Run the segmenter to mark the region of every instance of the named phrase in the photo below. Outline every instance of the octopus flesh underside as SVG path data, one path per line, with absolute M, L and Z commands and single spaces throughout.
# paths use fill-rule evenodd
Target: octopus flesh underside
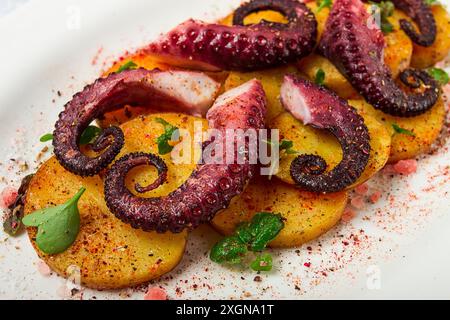
M 194 228 L 201 223 L 209 221 L 218 211 L 227 207 L 233 197 L 241 193 L 248 182 L 256 174 L 257 166 L 250 161 L 250 154 L 257 152 L 254 148 L 249 148 L 249 142 L 235 137 L 233 151 L 225 148 L 223 159 L 228 159 L 227 152 L 232 152 L 231 158 L 235 160 L 231 163 L 217 162 L 205 162 L 199 163 L 194 171 L 184 184 L 167 196 L 155 198 L 144 198 L 133 195 L 126 187 L 125 180 L 127 173 L 136 166 L 149 165 L 155 166 L 160 174 L 157 181 L 147 188 L 137 186 L 136 191 L 140 192 L 152 190 L 164 181 L 167 169 L 161 159 L 155 155 L 143 153 L 135 153 L 129 154 L 115 162 L 111 169 L 107 172 L 105 180 L 105 199 L 110 210 L 119 218 L 133 227 L 142 229 L 147 231 L 154 230 L 158 232 L 180 232 L 187 227 Z M 220 134 L 209 141 L 210 145 L 224 143 L 227 129 L 257 130 L 263 129 L 266 110 L 266 99 L 262 86 L 259 81 L 253 80 L 243 85 L 227 92 L 218 98 L 206 116 L 210 129 L 214 129 Z M 238 154 L 245 154 L 245 159 L 239 165 L 237 160 Z M 241 146 L 245 146 L 243 150 L 237 147 L 237 143 Z
M 430 7 L 430 5 L 426 4 L 424 0 L 392 0 L 395 7 L 401 10 L 416 23 L 419 29 L 420 33 L 417 32 L 413 24 L 407 20 L 404 19 L 400 20 L 400 25 L 402 29 L 409 37 L 416 44 L 427 47 L 432 45 L 435 42 L 437 33 L 436 22 Z M 379 2 L 382 0 L 377 0 L 374 2 Z
M 219 92 L 220 84 L 203 73 L 182 71 L 168 71 L 137 69 L 109 75 L 108 77 L 99 79 L 93 84 L 88 86 L 81 92 L 75 95 L 59 116 L 54 133 L 53 143 L 55 155 L 62 166 L 71 172 L 81 176 L 92 176 L 98 173 L 114 160 L 124 144 L 124 134 L 118 127 L 113 126 L 105 128 L 91 146 L 94 151 L 103 152 L 94 158 L 89 157 L 82 153 L 78 145 L 79 140 L 86 127 L 95 119 L 110 111 L 116 110 L 125 105 L 151 106 L 153 108 L 167 110 L 180 110 L 196 115 L 205 114 Z
M 335 64 L 338 69 L 345 75 L 356 89 L 370 104 L 388 114 L 396 116 L 409 117 L 419 115 L 430 109 L 436 102 L 439 96 L 439 85 L 427 72 L 409 69 L 400 74 L 400 78 L 407 87 L 418 89 L 423 82 L 423 90 L 407 94 L 393 79 L 390 71 L 383 61 L 384 37 L 380 29 L 375 23 L 371 23 L 372 18 L 360 0 L 335 0 L 322 38 L 319 44 L 318 51 Z
M 284 107 L 288 111 L 297 119 L 301 121 L 306 125 L 310 125 L 316 128 L 329 130 L 338 140 L 343 150 L 343 160 L 329 172 L 325 172 L 327 165 L 322 157 L 315 155 L 300 155 L 291 164 L 291 176 L 298 186 L 306 190 L 313 192 L 327 193 L 340 191 L 352 184 L 360 177 L 368 162 L 370 153 L 370 139 L 368 131 L 361 116 L 359 116 L 353 107 L 349 106 L 347 102 L 322 86 L 318 86 L 306 80 L 290 75 L 286 75 L 281 88 L 281 101 Z
M 245 70 L 266 68 L 294 61 L 310 54 L 315 47 L 317 35 L 317 22 L 313 13 L 302 3 L 296 0 L 253 0 L 236 9 L 232 26 L 205 23 L 200 21 L 190 20 L 183 23 L 148 46 L 144 52 L 166 63 L 183 67 L 214 71 L 225 69 L 232 69 Z M 263 21 L 257 24 L 244 26 L 244 18 L 251 13 L 268 9 L 277 11 L 286 16 L 288 20 L 286 24 Z

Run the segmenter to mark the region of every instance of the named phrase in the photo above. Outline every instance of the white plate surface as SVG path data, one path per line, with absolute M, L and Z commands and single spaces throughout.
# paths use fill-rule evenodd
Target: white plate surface
M 255 274 L 249 271 L 233 271 L 211 263 L 206 254 L 217 234 L 208 227 L 203 227 L 191 234 L 186 254 L 180 264 L 173 272 L 154 283 L 165 288 L 172 299 L 245 298 L 251 299 L 370 298 L 450 298 L 450 198 L 449 167 L 450 154 L 447 145 L 434 155 L 420 158 L 418 172 L 412 176 L 391 178 L 385 174 L 380 174 L 371 183 L 372 190 L 379 189 L 383 192 L 383 199 L 375 205 L 368 204 L 351 223 L 341 224 L 320 239 L 297 249 L 273 250 L 276 268 L 272 273 L 262 276 L 262 282 L 253 281 Z M 20 180 L 16 165 L 10 159 L 28 163 L 30 173 L 37 168 L 36 155 L 43 147 L 38 140 L 42 134 L 51 131 L 57 115 L 71 96 L 97 77 L 104 68 L 127 50 L 131 51 L 143 45 L 163 31 L 190 17 L 212 21 L 229 13 L 241 1 L 237 0 L 163 0 L 95 0 L 32 0 L 0 20 L 0 37 L 2 45 L 0 55 L 2 80 L 0 80 L 0 176 L 5 178 L 0 184 L 0 190 L 9 185 L 17 187 Z M 18 238 L 10 238 L 0 230 L 0 298 L 59 299 L 58 289 L 66 282 L 57 276 L 43 277 L 38 271 L 38 258 L 25 235 Z M 127 297 L 141 299 L 144 293 L 124 290 L 112 292 L 99 292 L 85 289 L 84 298 L 122 299 Z M 305 261 L 312 263 L 309 268 L 304 266 Z M 61 97 L 56 94 L 59 89 Z

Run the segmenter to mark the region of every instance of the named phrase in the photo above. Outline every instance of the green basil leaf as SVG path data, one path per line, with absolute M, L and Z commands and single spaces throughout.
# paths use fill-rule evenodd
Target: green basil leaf
M 284 227 L 284 223 L 282 218 L 280 214 L 274 214 L 266 212 L 262 212 L 256 214 L 253 218 L 249 226 L 249 229 L 253 237 L 248 243 L 251 251 L 261 251 L 265 249 L 268 243 L 274 239 Z
M 36 211 L 26 216 L 22 220 L 23 224 L 29 227 L 37 227 L 38 229 L 36 239 L 36 243 L 39 249 L 46 254 L 57 254 L 65 251 L 72 245 L 78 235 L 80 224 L 80 218 L 78 208 L 78 201 L 86 189 L 85 188 L 81 188 L 76 195 L 65 203 L 61 205 Z
M 46 134 L 40 137 L 40 142 L 44 142 L 42 143 L 47 142 L 53 140 L 53 134 L 49 133 Z
M 431 76 L 443 86 L 449 83 L 449 77 L 448 73 L 444 70 L 439 68 L 431 68 L 427 69 L 427 71 Z
M 86 145 L 94 141 L 97 136 L 102 132 L 101 128 L 100 128 L 96 126 L 88 126 L 84 131 L 80 138 L 80 142 L 79 140 L 80 145 Z
M 393 122 L 392 126 L 396 133 L 401 134 L 403 134 L 415 137 L 415 135 L 412 131 L 405 129 L 394 123 Z
M 119 68 L 116 72 L 116 73 L 120 73 L 127 70 L 133 70 L 137 68 L 138 66 L 137 64 L 132 61 L 128 61 L 120 67 Z
M 326 74 L 325 73 L 322 69 L 318 69 L 316 73 L 315 79 L 315 83 L 318 85 L 324 85 L 325 78 Z
M 157 138 L 156 142 L 158 146 L 158 153 L 162 155 L 168 154 L 172 151 L 174 147 L 169 144 L 170 141 L 175 141 L 179 139 L 179 129 L 161 118 L 156 118 L 155 121 L 163 125 L 164 127 L 164 133 Z
M 240 263 L 242 258 L 247 252 L 247 248 L 246 244 L 241 241 L 237 236 L 232 236 L 223 239 L 216 244 L 211 250 L 210 255 L 211 260 L 217 263 L 222 263 L 226 262 L 231 264 L 235 264 Z
M 316 0 L 318 7 L 316 12 L 318 13 L 323 9 L 326 7 L 331 8 L 332 6 L 332 0 Z
M 257 271 L 271 271 L 273 266 L 273 262 L 272 257 L 270 254 L 266 253 L 261 255 L 260 255 L 252 262 L 250 266 L 252 270 Z

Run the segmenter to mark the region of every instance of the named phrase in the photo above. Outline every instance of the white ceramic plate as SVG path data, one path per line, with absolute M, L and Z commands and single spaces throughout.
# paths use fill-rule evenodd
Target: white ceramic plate
M 378 189 L 383 192 L 383 199 L 375 205 L 368 204 L 351 223 L 340 225 L 320 239 L 298 249 L 274 250 L 276 269 L 268 275 L 262 275 L 262 282 L 253 281 L 255 274 L 249 271 L 233 271 L 211 263 L 206 255 L 217 234 L 208 227 L 203 227 L 191 234 L 186 254 L 181 263 L 173 272 L 154 283 L 165 288 L 172 299 L 239 298 L 297 299 L 322 298 L 450 298 L 450 222 L 449 143 L 438 152 L 420 160 L 418 172 L 412 176 L 391 178 L 381 173 L 371 184 L 371 190 Z M 9 185 L 17 187 L 21 177 L 17 175 L 18 163 L 28 162 L 30 173 L 37 168 L 36 155 L 43 147 L 38 140 L 42 134 L 51 131 L 58 113 L 73 94 L 98 77 L 102 70 L 127 50 L 132 50 L 145 44 L 159 33 L 190 17 L 213 20 L 225 15 L 238 5 L 239 0 L 134 0 L 130 1 L 120 0 L 31 0 L 13 13 L 0 19 L 1 60 L 0 101 L 0 175 L 5 178 L 1 183 L 0 190 Z M 38 271 L 38 258 L 25 235 L 18 238 L 9 238 L 0 230 L 0 298 L 59 299 L 58 291 L 66 282 L 57 276 L 43 277 Z M 133 298 L 142 299 L 143 293 L 124 290 L 113 292 L 98 292 L 85 289 L 84 298 Z M 305 262 L 311 262 L 310 267 L 303 266 Z

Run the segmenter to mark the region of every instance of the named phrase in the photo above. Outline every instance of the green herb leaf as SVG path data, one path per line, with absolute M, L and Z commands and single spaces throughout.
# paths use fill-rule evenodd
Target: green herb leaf
M 236 236 L 232 236 L 223 239 L 216 244 L 211 250 L 210 255 L 211 260 L 217 263 L 222 263 L 226 262 L 232 264 L 236 264 L 240 263 L 243 256 L 248 252 L 246 244 L 242 242 L 240 238 Z
M 445 70 L 438 68 L 431 68 L 427 69 L 427 71 L 431 76 L 443 86 L 449 83 L 450 79 L 448 74 Z
M 270 254 L 266 253 L 261 255 L 260 255 L 252 262 L 250 266 L 252 270 L 257 271 L 271 271 L 273 266 L 272 256 Z
M 46 254 L 55 254 L 63 252 L 69 248 L 73 243 L 78 235 L 80 224 L 80 218 L 78 208 L 78 201 L 86 189 L 85 188 L 81 188 L 76 195 L 65 203 L 61 205 L 36 211 L 26 216 L 22 220 L 23 224 L 29 227 L 38 227 L 36 243 L 40 250 Z
M 53 134 L 49 133 L 46 134 L 42 136 L 41 135 L 40 142 L 44 142 L 42 143 L 47 142 L 53 140 Z
M 11 236 L 13 236 L 17 235 L 17 234 L 20 229 L 22 225 L 20 216 L 23 215 L 23 207 L 22 207 L 17 210 L 21 210 L 22 212 L 18 214 L 17 213 L 13 211 L 12 214 L 8 215 L 4 222 L 3 223 L 3 228 L 6 233 Z
M 88 126 L 83 133 L 80 138 L 80 142 L 79 140 L 80 145 L 86 145 L 94 141 L 95 139 L 102 131 L 99 127 L 95 126 Z
M 430 6 L 435 4 L 439 1 L 435 0 L 425 0 L 425 2 L 424 0 L 425 4 Z
M 120 73 L 127 70 L 133 70 L 137 68 L 138 66 L 137 64 L 132 61 L 128 61 L 120 67 L 119 68 L 116 72 L 116 73 Z
M 323 9 L 326 7 L 331 8 L 333 2 L 331 1 L 333 0 L 316 0 L 318 7 L 316 12 L 318 13 Z
M 379 12 L 380 16 L 380 28 L 384 34 L 390 33 L 390 32 L 394 31 L 394 27 L 393 26 L 388 19 L 390 17 L 393 15 L 395 7 L 393 3 L 390 1 L 382 1 L 378 3 L 374 2 L 370 2 L 374 9 L 374 7 L 378 9 L 373 12 L 375 13 Z
M 270 145 L 277 145 L 278 143 L 279 149 L 280 151 L 284 151 L 288 154 L 298 154 L 298 152 L 294 150 L 293 149 L 293 141 L 289 140 L 282 140 L 281 142 L 277 143 L 275 143 L 270 140 L 266 141 L 262 141 Z
M 324 85 L 325 78 L 326 74 L 325 73 L 322 69 L 318 69 L 315 76 L 315 83 L 318 85 Z
M 228 263 L 232 264 L 241 263 L 243 258 L 248 251 L 259 252 L 264 250 L 269 242 L 275 238 L 284 227 L 283 219 L 280 214 L 276 214 L 265 212 L 261 212 L 256 214 L 250 222 L 246 222 L 239 225 L 232 236 L 224 238 L 215 245 L 211 250 L 210 255 L 210 259 L 217 263 Z M 270 269 L 272 265 L 272 263 L 270 259 Z
M 164 127 L 165 132 L 155 140 L 158 145 L 158 150 L 159 154 L 164 155 L 170 153 L 173 149 L 174 147 L 169 144 L 169 141 L 175 141 L 179 139 L 179 129 L 161 118 L 156 118 L 155 121 L 163 125 Z
M 405 129 L 394 123 L 393 122 L 392 126 L 396 133 L 401 134 L 403 134 L 415 137 L 415 135 L 412 131 Z

